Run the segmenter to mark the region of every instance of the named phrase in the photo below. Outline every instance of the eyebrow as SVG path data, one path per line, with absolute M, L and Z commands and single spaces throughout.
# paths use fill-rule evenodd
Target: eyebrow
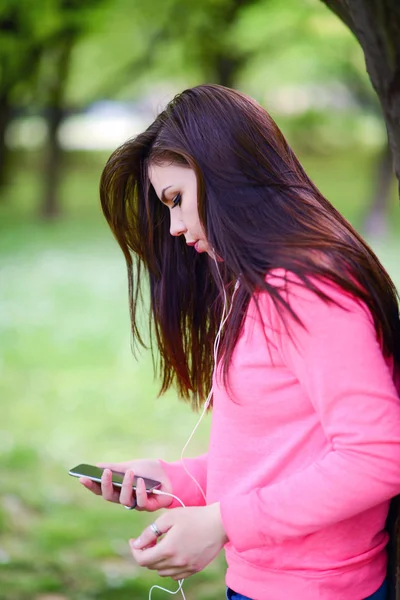
M 167 203 L 168 201 L 165 197 L 165 191 L 171 187 L 173 186 L 170 186 L 172 185 L 168 186 L 162 190 L 161 195 L 161 200 L 163 203 Z

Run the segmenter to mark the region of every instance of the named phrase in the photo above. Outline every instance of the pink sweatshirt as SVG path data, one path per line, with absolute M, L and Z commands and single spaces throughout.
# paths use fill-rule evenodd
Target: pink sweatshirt
M 186 467 L 206 492 L 207 503 L 220 502 L 222 519 L 229 541 L 225 547 L 228 566 L 226 582 L 232 589 L 255 600 L 361 600 L 376 591 L 385 578 L 387 561 L 385 548 L 388 537 L 384 530 L 390 499 L 400 493 L 400 403 L 393 379 L 393 363 L 383 358 L 370 314 L 365 307 L 332 285 L 318 283 L 319 287 L 342 305 L 345 309 L 324 302 L 311 292 L 295 284 L 292 274 L 287 298 L 307 329 L 289 320 L 292 338 L 288 335 L 268 294 L 260 294 L 261 321 L 253 300 L 249 306 L 243 329 L 233 355 L 230 379 L 233 398 L 224 386 L 219 375 L 215 376 L 211 434 L 208 454 L 184 461 Z M 179 462 L 167 463 L 161 461 L 172 483 L 173 491 L 187 506 L 204 504 L 201 494 Z M 268 278 L 276 285 L 282 285 L 281 270 Z M 271 342 L 268 348 L 265 333 Z

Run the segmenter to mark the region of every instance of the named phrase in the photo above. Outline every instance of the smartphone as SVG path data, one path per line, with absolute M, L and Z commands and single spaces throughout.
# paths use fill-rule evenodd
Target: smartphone
M 69 475 L 76 477 L 85 477 L 99 483 L 101 482 L 101 477 L 104 470 L 93 465 L 81 464 L 69 470 Z M 132 488 L 135 489 L 138 477 L 144 480 L 146 487 L 148 493 L 155 489 L 161 488 L 161 483 L 158 481 L 135 475 Z M 124 477 L 124 473 L 112 471 L 112 480 L 113 486 L 121 488 Z

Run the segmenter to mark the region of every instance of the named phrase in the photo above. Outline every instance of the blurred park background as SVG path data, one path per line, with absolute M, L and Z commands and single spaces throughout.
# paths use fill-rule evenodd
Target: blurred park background
M 158 381 L 154 380 L 150 355 L 143 351 L 138 361 L 132 357 L 124 260 L 102 217 L 98 197 L 99 176 L 112 149 L 144 129 L 175 93 L 198 83 L 213 82 L 238 88 L 261 102 L 277 121 L 308 172 L 325 195 L 367 239 L 400 287 L 400 221 L 397 190 L 380 106 L 367 75 L 362 48 L 344 23 L 319 0 L 84 0 L 2 0 L 0 10 L 0 596 L 7 600 L 130 600 L 147 597 L 152 583 L 176 589 L 177 585 L 133 565 L 127 542 L 152 521 L 150 516 L 127 511 L 91 495 L 66 473 L 77 463 L 145 457 L 177 458 L 198 417 L 171 392 L 157 399 Z M 188 600 L 211 600 L 224 597 L 224 562 L 222 558 L 184 584 Z M 194 455 L 206 448 L 209 423 L 207 418 L 191 443 L 187 455 Z M 170 597 L 156 589 L 152 600 Z

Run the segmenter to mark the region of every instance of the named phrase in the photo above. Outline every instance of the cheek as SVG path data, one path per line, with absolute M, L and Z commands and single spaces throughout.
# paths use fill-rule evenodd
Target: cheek
M 200 222 L 197 218 L 191 224 L 187 224 L 188 229 L 190 230 L 195 237 L 200 238 L 205 238 L 205 234 Z
M 201 225 L 197 211 L 193 210 L 187 210 L 183 209 L 181 213 L 181 217 L 187 227 L 192 230 L 201 231 L 202 229 Z

